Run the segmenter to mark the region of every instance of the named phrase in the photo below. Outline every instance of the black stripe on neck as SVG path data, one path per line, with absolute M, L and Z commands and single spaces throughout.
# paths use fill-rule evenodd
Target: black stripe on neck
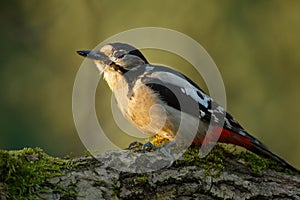
M 130 70 L 128 70 L 114 63 L 111 64 L 115 71 L 119 72 L 120 74 L 124 74 Z

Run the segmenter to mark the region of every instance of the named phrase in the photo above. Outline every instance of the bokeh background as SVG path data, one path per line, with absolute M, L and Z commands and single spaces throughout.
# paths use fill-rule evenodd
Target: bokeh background
M 236 117 L 247 130 L 262 141 L 271 149 L 300 168 L 300 35 L 300 1 L 241 1 L 237 0 L 225 1 L 165 1 L 155 0 L 149 1 L 73 0 L 52 0 L 46 1 L 31 0 L 27 1 L 0 1 L 0 22 L 1 26 L 0 37 L 1 45 L 0 52 L 0 149 L 19 149 L 25 147 L 40 147 L 53 156 L 63 156 L 72 152 L 80 156 L 85 150 L 77 134 L 72 117 L 72 88 L 77 71 L 83 59 L 74 52 L 79 49 L 91 49 L 106 38 L 123 31 L 138 27 L 155 26 L 173 29 L 188 35 L 200 43 L 208 52 L 216 63 L 223 77 L 227 93 L 228 110 Z M 145 51 L 146 56 L 150 62 L 169 64 L 190 76 L 205 88 L 200 81 L 195 79 L 186 62 L 166 53 Z M 104 107 L 110 107 L 110 93 L 105 85 L 96 92 L 102 97 L 97 99 L 97 113 L 108 113 L 107 117 L 102 117 L 100 121 L 112 132 L 112 138 L 117 129 L 111 119 L 109 112 L 103 111 Z

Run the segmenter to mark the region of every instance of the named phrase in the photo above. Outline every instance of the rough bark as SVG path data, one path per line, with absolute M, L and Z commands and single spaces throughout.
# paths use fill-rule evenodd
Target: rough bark
M 113 151 L 97 156 L 97 159 L 90 157 L 76 159 L 72 161 L 72 167 L 62 176 L 49 179 L 44 184 L 50 191 L 38 194 L 38 198 L 44 199 L 300 199 L 300 175 L 295 176 L 271 170 L 262 171 L 258 173 L 255 173 L 241 162 L 235 159 L 229 157 L 223 161 L 224 169 L 218 176 L 212 176 L 208 175 L 206 170 L 197 165 L 189 164 L 179 164 L 185 162 L 181 159 L 170 167 L 157 170 L 145 173 L 136 173 L 137 170 L 142 170 L 141 166 L 141 162 L 160 163 L 169 161 L 162 154 L 158 154 L 148 160 L 144 160 L 143 153 L 135 153 L 128 151 Z M 114 169 L 112 166 L 128 171 L 126 172 Z

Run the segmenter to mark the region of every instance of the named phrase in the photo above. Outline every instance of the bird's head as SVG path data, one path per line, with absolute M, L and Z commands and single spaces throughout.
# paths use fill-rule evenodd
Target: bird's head
M 98 51 L 81 50 L 77 51 L 77 53 L 82 56 L 92 59 L 93 59 L 100 71 L 102 71 L 108 68 L 111 68 L 121 73 L 124 73 L 137 66 L 148 63 L 146 59 L 140 51 L 134 47 L 130 45 L 123 43 L 112 43 L 110 44 L 105 45 Z

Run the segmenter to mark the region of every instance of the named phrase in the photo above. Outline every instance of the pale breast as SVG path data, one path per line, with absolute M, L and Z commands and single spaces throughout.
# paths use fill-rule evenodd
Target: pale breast
M 150 136 L 157 134 L 161 135 L 161 136 L 170 140 L 174 140 L 176 134 L 178 139 L 184 143 L 189 143 L 190 140 L 195 137 L 197 132 L 203 134 L 208 129 L 199 120 L 193 117 L 167 105 L 163 102 L 159 98 L 157 93 L 154 93 L 152 89 L 147 86 L 140 83 L 140 81 L 137 81 L 131 91 L 129 96 L 128 84 L 123 83 L 114 88 L 114 93 L 119 107 L 122 113 L 126 119 L 130 121 L 133 125 L 144 133 Z
M 174 133 L 174 128 L 173 123 L 169 119 L 169 113 L 165 109 L 162 101 L 158 98 L 157 94 L 153 92 L 150 88 L 144 85 L 137 83 L 133 89 L 130 98 L 129 96 L 127 115 L 126 117 L 139 129 L 146 134 L 151 136 L 155 134 L 159 134 L 166 138 L 172 140 Z

